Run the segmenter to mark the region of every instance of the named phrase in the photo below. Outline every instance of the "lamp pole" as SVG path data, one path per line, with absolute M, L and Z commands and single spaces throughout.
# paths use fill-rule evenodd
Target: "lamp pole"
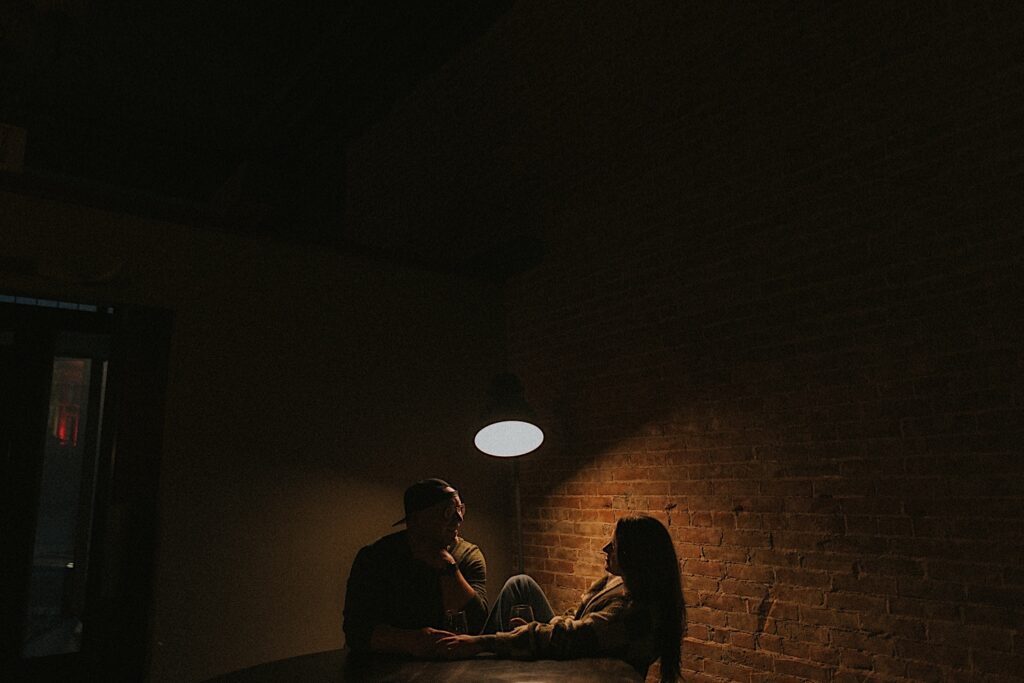
M 492 456 L 512 459 L 512 473 L 515 503 L 517 564 L 519 573 L 524 573 L 520 476 L 517 458 L 538 449 L 544 440 L 544 432 L 536 423 L 535 415 L 525 399 L 522 384 L 514 374 L 503 373 L 496 376 L 491 383 L 489 405 L 484 414 L 483 425 L 474 436 L 474 443 L 480 451 Z
M 520 483 L 518 458 L 512 460 L 513 481 L 515 501 L 516 529 L 516 537 L 517 559 L 518 573 L 521 574 L 525 573 L 523 551 L 522 526 Z

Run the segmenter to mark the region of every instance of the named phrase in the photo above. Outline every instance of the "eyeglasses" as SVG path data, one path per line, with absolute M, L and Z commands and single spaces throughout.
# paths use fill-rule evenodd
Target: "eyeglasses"
M 466 506 L 460 501 L 458 501 L 453 504 L 446 506 L 443 513 L 446 521 L 451 521 L 457 514 L 460 518 L 464 518 L 466 510 Z

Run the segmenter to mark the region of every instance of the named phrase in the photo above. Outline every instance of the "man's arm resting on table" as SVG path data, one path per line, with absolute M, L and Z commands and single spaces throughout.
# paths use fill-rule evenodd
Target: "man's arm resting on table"
M 370 651 L 380 653 L 397 653 L 420 657 L 434 656 L 436 643 L 442 638 L 452 634 L 431 628 L 415 629 L 401 629 L 385 624 L 377 624 L 370 635 L 369 646 Z

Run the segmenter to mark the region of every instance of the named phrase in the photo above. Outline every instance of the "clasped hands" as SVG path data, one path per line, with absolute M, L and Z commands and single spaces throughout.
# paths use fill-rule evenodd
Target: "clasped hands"
M 471 657 L 482 651 L 476 636 L 457 634 L 442 630 L 428 627 L 420 629 L 410 634 L 408 651 L 414 656 L 420 658 L 462 659 Z
M 481 638 L 473 635 L 456 634 L 433 628 L 422 628 L 417 633 L 413 655 L 426 658 L 459 659 L 470 658 L 484 651 Z M 512 629 L 524 625 L 528 622 L 518 618 L 511 618 L 509 624 Z

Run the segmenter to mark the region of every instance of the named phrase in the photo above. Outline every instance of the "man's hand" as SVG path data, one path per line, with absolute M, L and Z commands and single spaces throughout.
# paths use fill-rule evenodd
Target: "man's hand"
M 381 653 L 400 653 L 419 658 L 436 658 L 440 656 L 437 645 L 441 639 L 454 635 L 447 631 L 432 628 L 410 629 L 400 629 L 384 624 L 379 624 L 373 630 L 370 640 L 370 651 Z
M 438 571 L 445 569 L 448 565 L 455 564 L 455 559 L 446 548 L 428 548 L 420 546 L 412 548 L 414 558 Z
M 528 622 L 521 618 L 517 617 L 511 617 L 509 620 L 509 628 L 514 629 L 518 627 L 526 625 Z
M 472 657 L 482 652 L 483 650 L 480 637 L 468 635 L 450 635 L 441 639 L 437 644 L 439 655 L 447 659 L 464 659 Z
M 455 635 L 449 632 L 428 627 L 410 632 L 406 648 L 409 655 L 419 658 L 435 658 L 443 655 L 443 649 L 439 645 L 441 641 Z

